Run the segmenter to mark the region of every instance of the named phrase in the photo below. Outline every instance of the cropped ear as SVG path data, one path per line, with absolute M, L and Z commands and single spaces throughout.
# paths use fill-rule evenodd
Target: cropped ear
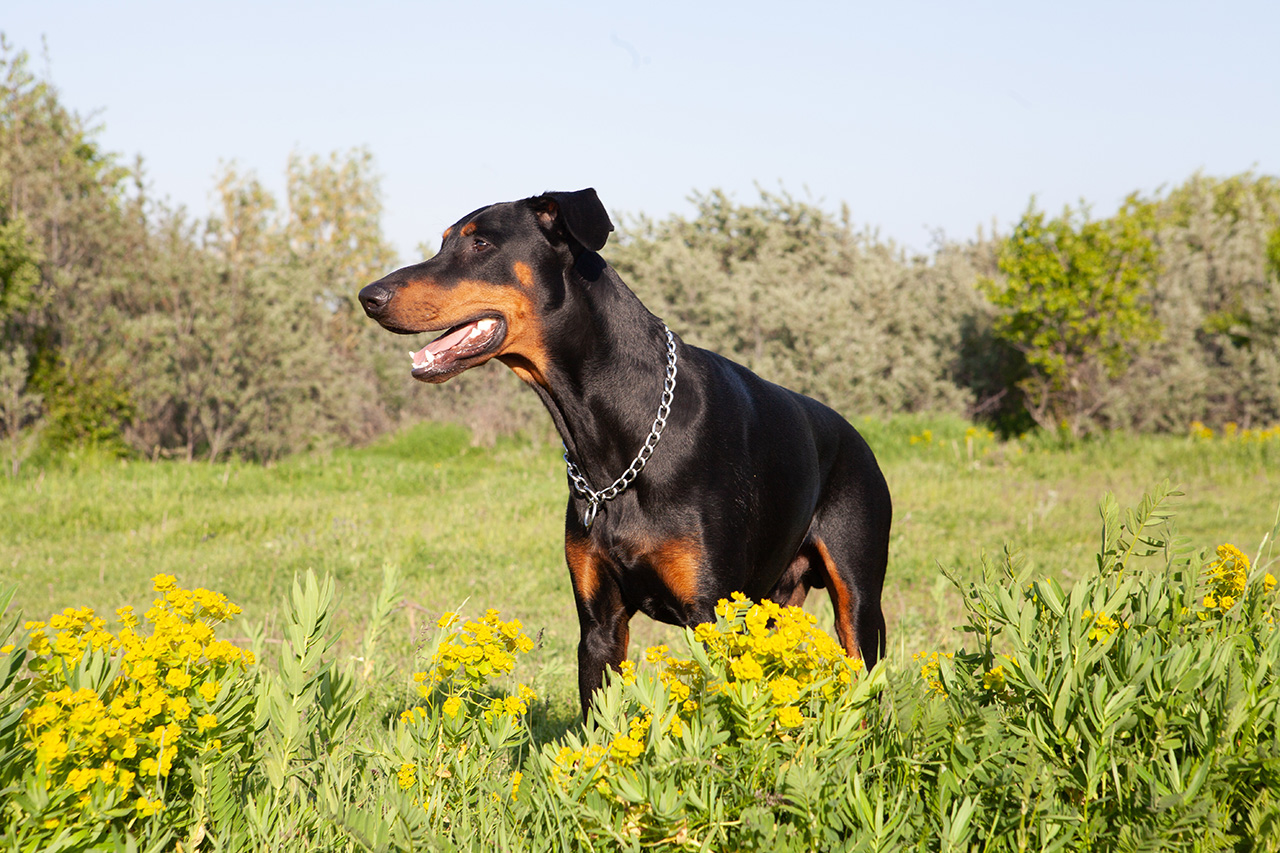
M 558 222 L 573 239 L 592 251 L 599 251 L 607 241 L 609 232 L 613 231 L 614 227 L 594 188 L 587 188 L 574 192 L 548 192 L 529 200 L 542 226 L 549 231 L 554 231 Z

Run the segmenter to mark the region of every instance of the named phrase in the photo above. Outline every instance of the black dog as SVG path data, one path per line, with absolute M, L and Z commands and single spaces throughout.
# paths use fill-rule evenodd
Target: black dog
M 481 207 L 445 231 L 439 255 L 399 270 L 363 288 L 358 296 L 367 314 L 391 332 L 446 332 L 413 355 L 413 377 L 436 384 L 496 357 L 532 386 L 550 413 L 565 444 L 571 494 L 567 508 L 565 549 L 580 622 L 579 683 L 584 715 L 607 666 L 616 666 L 627 657 L 630 618 L 637 610 L 663 622 L 686 626 L 714 620 L 714 604 L 734 591 L 788 605 L 800 605 L 813 586 L 829 590 L 840 641 L 847 653 L 873 666 L 885 648 L 885 626 L 880 604 L 890 533 L 892 499 L 870 447 L 850 424 L 826 405 L 768 382 L 719 355 L 682 343 L 649 311 L 598 254 L 614 227 L 593 188 Z

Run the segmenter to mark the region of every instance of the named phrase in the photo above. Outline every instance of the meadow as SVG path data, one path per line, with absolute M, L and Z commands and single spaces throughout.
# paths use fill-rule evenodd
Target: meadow
M 902 418 L 861 424 L 894 490 L 896 521 L 885 599 L 891 645 L 884 664 L 865 674 L 831 642 L 829 604 L 813 595 L 804 613 L 738 601 L 721 603 L 716 624 L 682 632 L 636 619 L 630 664 L 598 695 L 590 726 L 579 723 L 573 685 L 576 623 L 559 541 L 565 477 L 556 447 L 523 440 L 477 448 L 460 428 L 421 424 L 370 447 L 288 458 L 271 466 L 127 461 L 83 454 L 5 482 L 0 493 L 0 606 L 11 596 L 0 639 L 0 850 L 663 849 L 667 850 L 1280 849 L 1280 667 L 1275 537 L 1280 533 L 1280 431 L 1159 437 L 1004 441 L 955 419 Z
M 244 622 L 269 626 L 295 574 L 309 569 L 337 580 L 340 616 L 354 627 L 367 611 L 385 565 L 395 565 L 405 579 L 405 605 L 398 615 L 404 650 L 411 648 L 417 628 L 450 610 L 498 608 L 539 635 L 547 660 L 573 662 L 578 630 L 562 545 L 566 482 L 558 443 L 511 440 L 480 448 L 460 427 L 422 423 L 365 448 L 298 455 L 267 466 L 232 461 L 212 464 L 118 460 L 82 452 L 0 483 L 0 587 L 17 584 L 14 606 L 36 619 L 75 605 L 108 613 L 121 605 L 146 603 L 153 574 L 172 574 L 184 584 L 218 590 L 245 608 Z M 1068 585 L 1091 567 L 1096 542 L 1097 502 L 1109 491 L 1126 505 L 1165 479 L 1187 494 L 1177 506 L 1180 532 L 1201 547 L 1227 541 L 1251 553 L 1277 520 L 1280 503 L 1280 440 L 1123 435 L 1066 443 L 1044 438 L 1003 441 L 956 418 L 902 417 L 858 423 L 879 457 L 894 498 L 893 536 L 884 599 L 891 649 L 900 659 L 954 643 L 960 602 L 939 568 L 975 578 L 983 555 L 998 555 L 1006 545 L 1021 551 L 1037 571 Z M 633 622 L 633 655 L 673 633 L 639 615 Z M 830 625 L 830 603 L 817 591 L 807 607 Z

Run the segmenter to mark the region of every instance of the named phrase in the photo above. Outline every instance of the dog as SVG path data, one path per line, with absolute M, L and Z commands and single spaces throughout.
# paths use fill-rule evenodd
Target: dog
M 444 333 L 411 354 L 413 378 L 437 384 L 495 358 L 513 370 L 540 397 L 563 441 L 570 494 L 565 517 L 565 552 L 580 624 L 579 689 L 584 719 L 607 667 L 617 667 L 627 656 L 630 618 L 637 612 L 682 627 L 715 620 L 715 603 L 736 591 L 785 606 L 802 604 L 811 588 L 826 588 L 832 601 L 838 638 L 846 653 L 873 668 L 887 642 L 880 600 L 887 563 L 892 513 L 890 490 L 872 452 L 860 433 L 835 411 L 812 399 L 769 382 L 722 356 L 684 343 L 650 312 L 599 254 L 614 226 L 593 188 L 489 205 L 469 213 L 444 232 L 438 255 L 398 270 L 362 288 L 358 298 L 367 315 L 389 331 L 404 335 Z

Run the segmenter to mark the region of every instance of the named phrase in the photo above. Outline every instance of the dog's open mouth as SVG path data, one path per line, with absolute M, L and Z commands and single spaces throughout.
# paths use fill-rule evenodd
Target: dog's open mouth
M 461 371 L 478 364 L 477 359 L 484 360 L 498 348 L 505 336 L 505 324 L 501 319 L 490 317 L 466 322 L 450 329 L 420 350 L 410 353 L 413 365 L 412 374 L 415 379 L 429 382 L 442 381 Z

